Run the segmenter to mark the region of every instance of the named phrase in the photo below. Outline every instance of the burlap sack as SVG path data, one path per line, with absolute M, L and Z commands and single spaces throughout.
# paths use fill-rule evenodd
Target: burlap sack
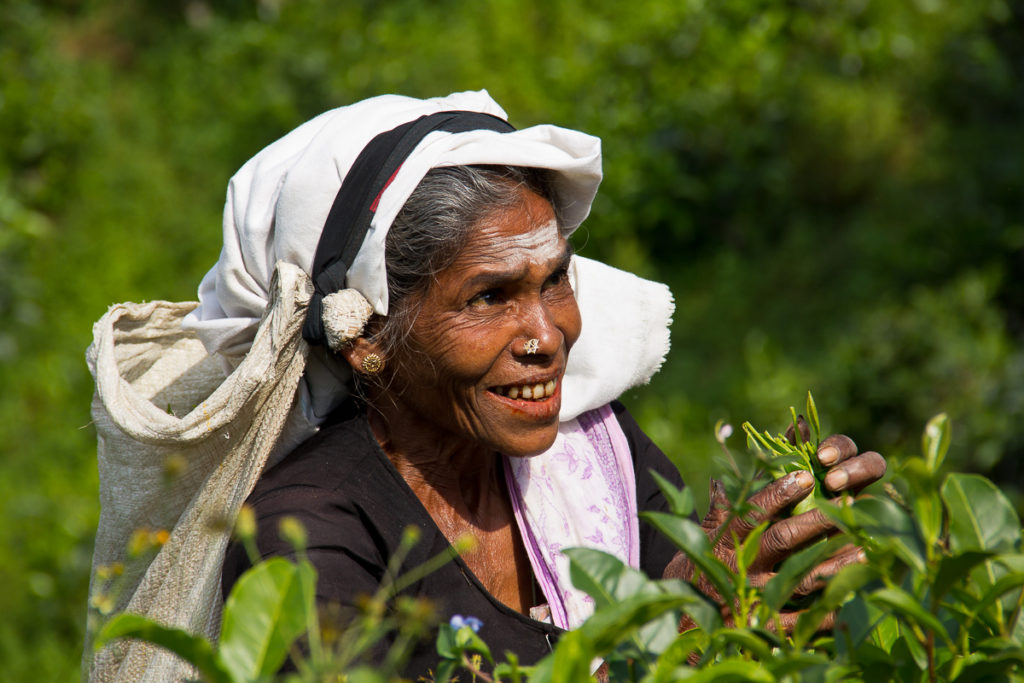
M 92 410 L 98 436 L 101 513 L 93 563 L 91 592 L 100 588 L 96 568 L 122 562 L 126 568 L 115 607 L 215 639 L 219 633 L 221 604 L 220 583 L 223 555 L 237 511 L 252 489 L 269 458 L 316 431 L 293 406 L 309 350 L 300 332 L 312 289 L 307 275 L 294 265 L 277 264 L 270 301 L 248 355 L 228 377 L 220 358 L 210 356 L 194 334 L 181 329 L 181 319 L 198 304 L 161 302 L 116 304 L 97 322 L 86 358 L 97 385 Z M 120 641 L 93 656 L 90 632 L 83 659 L 83 677 L 93 681 L 179 681 L 196 673 L 172 654 L 144 643 Z M 126 547 L 134 530 L 142 528 L 171 530 L 169 538 L 147 567 L 128 557 Z

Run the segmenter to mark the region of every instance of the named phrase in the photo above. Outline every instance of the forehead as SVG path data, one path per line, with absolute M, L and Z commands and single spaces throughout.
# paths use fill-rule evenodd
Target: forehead
M 560 234 L 554 212 L 549 202 L 534 193 L 526 191 L 521 194 L 522 200 L 512 207 L 498 210 L 482 219 L 473 227 L 465 245 L 454 260 L 453 267 L 469 267 L 475 264 L 506 263 L 510 266 L 528 261 L 545 262 L 559 257 L 564 249 L 565 239 Z

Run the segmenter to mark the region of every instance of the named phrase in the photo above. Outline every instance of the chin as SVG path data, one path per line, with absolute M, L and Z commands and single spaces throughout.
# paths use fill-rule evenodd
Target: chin
M 496 449 L 504 455 L 515 458 L 523 458 L 536 456 L 548 450 L 553 444 L 557 436 L 557 422 L 555 428 L 550 433 L 538 438 L 527 441 L 506 442 L 504 446 Z

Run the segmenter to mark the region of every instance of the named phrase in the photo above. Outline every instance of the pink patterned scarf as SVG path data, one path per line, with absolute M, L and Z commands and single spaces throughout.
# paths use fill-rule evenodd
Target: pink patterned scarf
M 639 538 L 635 478 L 632 459 L 625 436 L 610 406 L 605 405 L 561 424 L 554 445 L 543 453 L 529 458 L 507 458 L 505 471 L 515 516 L 536 577 L 549 606 L 552 623 L 567 630 L 578 626 L 593 612 L 593 599 L 573 587 L 569 575 L 569 562 L 561 549 L 572 547 L 589 547 L 610 553 L 634 568 L 639 567 Z

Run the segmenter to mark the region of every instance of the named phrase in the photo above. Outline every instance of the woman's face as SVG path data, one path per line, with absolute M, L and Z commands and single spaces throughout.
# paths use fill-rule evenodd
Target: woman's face
M 520 204 L 479 221 L 463 250 L 425 294 L 410 335 L 409 351 L 389 362 L 395 373 L 390 389 L 404 420 L 421 423 L 427 430 L 442 431 L 440 438 L 464 439 L 513 457 L 538 454 L 551 445 L 557 433 L 563 376 L 570 348 L 580 334 L 580 314 L 567 277 L 571 248 L 559 233 L 551 205 L 537 194 L 524 190 Z M 528 339 L 538 339 L 537 352 L 527 355 L 524 346 Z

